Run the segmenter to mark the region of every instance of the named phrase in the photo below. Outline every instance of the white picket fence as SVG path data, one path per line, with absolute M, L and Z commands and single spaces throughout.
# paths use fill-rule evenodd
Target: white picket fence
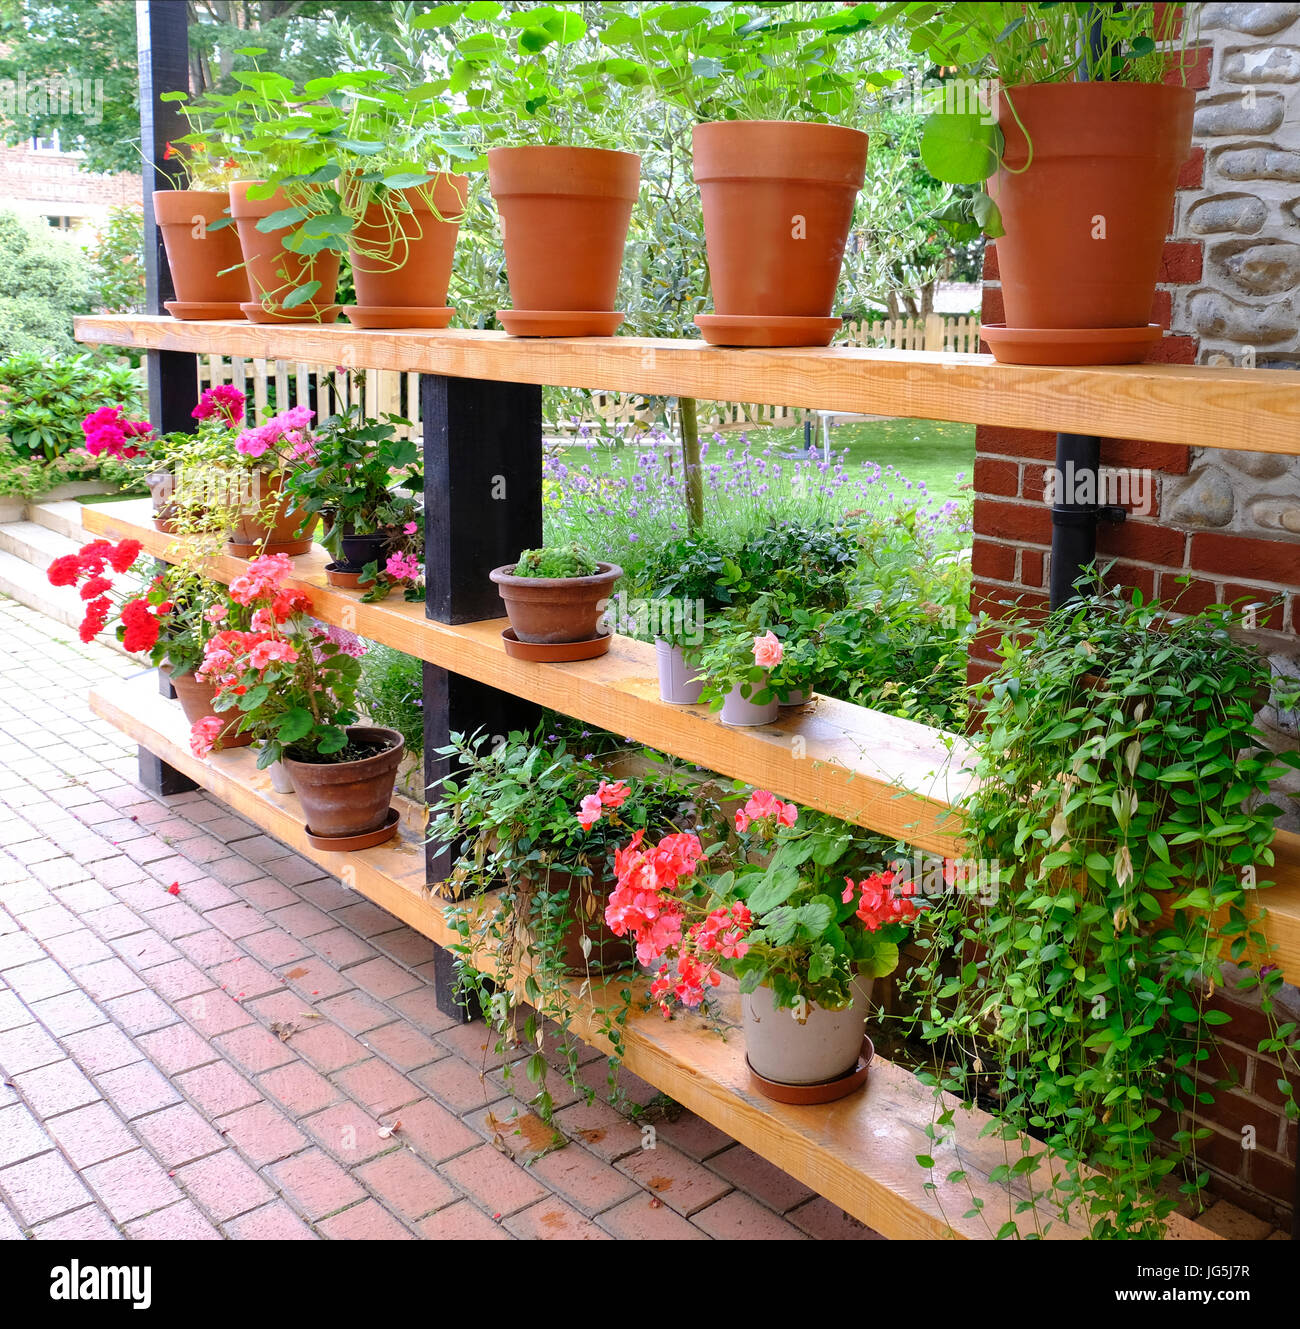
M 398 427 L 401 434 L 420 438 L 418 374 L 387 370 L 368 370 L 336 375 L 332 366 L 254 358 L 209 356 L 199 358 L 199 389 L 230 382 L 252 397 L 259 420 L 274 410 L 307 403 L 322 417 L 359 401 L 371 418 L 390 413 L 411 420 L 410 427 Z M 845 323 L 835 344 L 888 349 L 963 352 L 978 352 L 979 317 L 931 314 L 927 317 Z M 548 421 L 545 430 L 550 436 L 572 435 L 584 426 L 605 431 L 634 429 L 652 424 L 662 416 L 662 404 L 623 392 L 592 392 L 587 410 L 576 421 L 571 417 Z M 801 408 L 765 405 L 701 402 L 699 416 L 701 427 L 721 431 L 745 429 L 765 425 L 801 425 L 807 412 Z

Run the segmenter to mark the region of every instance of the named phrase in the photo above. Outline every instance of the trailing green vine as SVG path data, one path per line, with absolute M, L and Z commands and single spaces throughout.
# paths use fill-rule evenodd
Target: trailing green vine
M 976 743 L 978 788 L 966 811 L 967 854 L 998 864 L 996 897 L 983 910 L 956 896 L 934 909 L 925 960 L 910 974 L 921 1035 L 936 1046 L 941 1070 L 923 1077 L 937 1090 L 932 1140 L 946 1141 L 956 1112 L 938 1096 L 942 1089 L 995 1113 L 985 1132 L 1004 1140 L 1008 1160 L 991 1177 L 1009 1186 L 1005 1220 L 992 1220 L 974 1191 L 967 1217 L 982 1215 L 997 1236 L 1042 1235 L 1055 1220 L 1084 1216 L 1094 1237 L 1158 1237 L 1181 1196 L 1193 1195 L 1209 1180 L 1195 1156 L 1206 1129 L 1157 1133 L 1163 1118 L 1213 1103 L 1209 1066 L 1217 1030 L 1232 1018 L 1209 1002 L 1232 962 L 1248 971 L 1238 988 L 1261 988 L 1261 1008 L 1274 1027 L 1259 1050 L 1295 1058 L 1295 1024 L 1277 1025 L 1273 1003 L 1283 975 L 1271 967 L 1255 901 L 1274 859 L 1270 845 L 1279 809 L 1266 801 L 1269 786 L 1298 756 L 1264 750 L 1253 716 L 1268 695 L 1271 671 L 1257 650 L 1234 639 L 1224 609 L 1171 620 L 1157 606 L 1101 592 L 1051 616 L 1031 632 L 1022 623 L 1002 641 L 1002 666 L 982 697 L 986 720 Z M 967 1179 L 960 1166 L 945 1179 L 960 1187 Z M 937 1147 L 917 1160 L 933 1172 Z M 1293 1090 L 1286 1086 L 1286 1111 L 1297 1116 Z M 1187 1173 L 1176 1189 L 1167 1176 Z

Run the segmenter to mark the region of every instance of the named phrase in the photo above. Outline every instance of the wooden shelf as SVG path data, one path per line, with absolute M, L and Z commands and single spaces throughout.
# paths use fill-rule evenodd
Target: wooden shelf
M 665 1022 L 657 1013 L 635 1010 L 625 1031 L 625 1067 L 890 1239 L 984 1238 L 995 1232 L 1025 1195 L 988 1180 L 992 1170 L 1008 1161 L 1003 1143 L 979 1136 L 989 1116 L 957 1108 L 956 1140 L 936 1150 L 935 1193 L 923 1189 L 930 1176 L 915 1161 L 915 1154 L 932 1151 L 924 1131 L 936 1111 L 931 1093 L 907 1070 L 877 1057 L 865 1091 L 832 1105 L 804 1109 L 770 1102 L 750 1089 L 732 991 L 723 1003 L 720 1031 L 692 1012 Z M 307 841 L 296 796 L 276 794 L 248 748 L 197 759 L 188 749 L 189 728 L 178 703 L 160 697 L 151 672 L 94 689 L 89 700 L 92 710 L 270 834 L 438 944 L 447 947 L 460 939 L 443 915 L 446 905 L 425 887 L 422 850 L 409 819 L 398 841 L 363 852 L 340 854 L 314 849 Z M 602 989 L 585 998 L 573 982 L 574 1032 L 603 1051 L 609 1050 L 590 1012 Z M 1048 1237 L 1073 1240 L 1087 1236 L 1085 1222 L 1077 1215 L 1069 1226 L 1055 1221 Z M 1207 1237 L 1213 1235 L 1184 1219 L 1173 1221 L 1170 1237 Z M 986 1222 L 964 1218 L 973 1193 L 984 1198 Z M 970 1189 L 943 1180 L 957 1168 L 965 1171 Z M 1019 1216 L 1022 1232 L 1033 1229 L 1028 1215 Z
M 254 325 L 245 321 L 194 322 L 144 314 L 77 317 L 74 335 L 83 342 L 193 353 L 244 356 L 499 381 L 627 391 L 974 423 L 1239 450 L 1300 454 L 1300 384 L 1290 371 L 1167 365 L 1049 367 L 997 365 L 990 356 L 846 348 L 740 349 L 710 347 L 700 341 L 626 337 L 523 339 L 486 331 L 365 331 L 343 324 Z
M 777 724 L 754 729 L 729 728 L 702 707 L 675 707 L 659 701 L 654 647 L 618 636 L 607 655 L 590 662 L 549 665 L 518 661 L 506 655 L 501 635 L 506 619 L 450 626 L 426 619 L 423 606 L 394 598 L 364 605 L 357 593 L 328 587 L 324 570 L 328 557 L 319 547 L 295 560 L 294 585 L 309 591 L 316 617 L 455 672 L 724 774 L 772 789 L 781 796 L 903 840 L 925 851 L 955 856 L 959 853 L 959 819 L 950 810 L 970 786 L 962 770 L 968 749 L 959 736 L 823 697 L 800 712 L 786 712 Z M 83 524 L 96 535 L 139 539 L 149 552 L 162 559 L 176 558 L 176 541 L 152 527 L 150 500 L 83 506 Z M 219 555 L 208 570 L 225 582 L 244 569 L 244 561 Z

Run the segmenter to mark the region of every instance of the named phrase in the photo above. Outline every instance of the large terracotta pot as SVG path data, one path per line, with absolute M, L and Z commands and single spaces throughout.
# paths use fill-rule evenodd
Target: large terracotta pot
M 611 333 L 623 319 L 614 309 L 627 231 L 639 184 L 640 158 L 637 154 L 602 149 L 547 146 L 490 149 L 488 153 L 489 186 L 501 216 L 505 254 L 513 309 L 496 311 L 508 331 L 536 335 L 594 335 Z
M 296 222 L 269 234 L 257 229 L 258 221 L 292 205 L 281 190 L 266 199 L 250 199 L 247 192 L 261 181 L 241 181 L 230 184 L 230 210 L 236 221 L 240 246 L 246 267 L 251 300 L 242 308 L 251 322 L 334 322 L 340 310 L 334 302 L 339 270 L 339 254 L 326 250 L 311 257 L 284 250 L 283 241 L 296 227 Z M 282 300 L 299 286 L 316 279 L 322 285 L 311 299 L 286 311 Z
M 857 195 L 864 180 L 869 136 L 858 130 L 836 125 L 771 121 L 723 121 L 697 125 L 693 132 L 694 176 L 700 188 L 715 314 L 696 317 L 705 339 L 717 345 L 827 345 L 842 322 L 831 314 Z
M 1194 93 L 1186 88 L 1130 83 L 1051 83 L 1005 89 L 999 101 L 999 125 L 1005 137 L 1004 166 L 989 182 L 989 192 L 1001 211 L 1005 233 L 996 243 L 1006 321 L 1006 335 L 987 337 L 995 353 L 1019 330 L 1096 330 L 1074 346 L 1058 337 L 1055 363 L 1108 363 L 1105 346 L 1148 327 L 1163 246 L 1168 232 L 1179 171 L 1190 152 Z M 1088 343 L 1102 348 L 1101 358 L 1089 358 Z M 1128 359 L 1142 359 L 1144 346 Z
M 165 190 L 153 192 L 154 215 L 160 227 L 177 300 L 168 304 L 169 310 L 179 316 L 192 319 L 240 317 L 239 306 L 251 297 L 237 232 L 233 224 L 210 230 L 212 224 L 225 217 L 230 196 L 222 191 Z
M 185 715 L 191 725 L 215 715 L 226 721 L 227 725 L 216 745 L 217 750 L 249 746 L 254 740 L 254 735 L 250 732 L 236 734 L 234 730 L 240 714 L 236 711 L 216 712 L 212 706 L 217 690 L 215 684 L 197 679 L 193 673 L 175 675 L 169 665 L 161 665 L 159 670 L 170 682 Z
M 412 209 L 403 213 L 372 203 L 354 230 L 349 252 L 359 308 L 423 307 L 445 306 L 458 230 L 468 196 L 468 176 L 442 173 L 429 185 L 395 191 Z
M 396 730 L 374 726 L 350 726 L 347 733 L 354 741 L 375 743 L 386 741 L 391 745 L 372 756 L 349 762 L 302 762 L 285 755 L 283 763 L 300 801 L 309 833 L 323 837 L 349 837 L 365 835 L 382 827 L 388 818 L 397 770 L 403 754 L 403 739 Z
M 292 497 L 282 494 L 283 479 L 279 474 L 268 476 L 256 471 L 254 478 L 257 502 L 238 514 L 227 537 L 227 552 L 236 557 L 255 557 L 265 554 L 283 553 L 293 555 L 304 554 L 311 549 L 314 518 L 309 514 L 292 506 Z
M 773 989 L 761 986 L 752 993 L 742 994 L 742 1018 L 747 1058 L 752 1069 L 765 1079 L 791 1085 L 819 1084 L 834 1080 L 853 1068 L 862 1048 L 873 980 L 859 976 L 853 983 L 853 1003 L 847 1009 L 834 1011 L 810 1004 L 801 1023 L 791 1008 L 776 1009 Z
M 491 571 L 490 578 L 497 585 L 513 630 L 519 641 L 530 643 L 571 643 L 588 641 L 596 636 L 598 621 L 607 607 L 613 586 L 622 575 L 622 569 L 616 565 L 601 562 L 597 573 L 589 576 L 564 578 L 522 577 L 513 575 L 514 565 L 504 565 Z

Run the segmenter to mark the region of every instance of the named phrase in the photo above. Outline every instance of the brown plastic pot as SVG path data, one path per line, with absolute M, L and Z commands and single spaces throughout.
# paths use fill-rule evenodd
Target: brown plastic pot
M 282 477 L 278 475 L 266 476 L 258 472 L 255 477 L 261 499 L 260 505 L 241 511 L 236 517 L 227 538 L 227 552 L 236 557 L 255 557 L 265 554 L 283 553 L 296 555 L 308 552 L 312 544 L 311 529 L 314 523 L 311 515 L 292 506 L 291 497 L 282 494 Z
M 999 125 L 1005 138 L 1004 165 L 989 182 L 989 192 L 1001 211 L 1005 233 L 996 243 L 1007 329 L 1143 329 L 1149 322 L 1163 246 L 1168 232 L 1179 171 L 1190 153 L 1194 96 L 1192 89 L 1159 85 L 1099 82 L 1038 84 L 1004 89 L 999 102 Z M 1098 363 L 1073 358 L 1058 363 Z
M 634 961 L 634 942 L 630 936 L 618 937 L 610 929 L 604 920 L 604 904 L 613 885 L 599 873 L 593 876 L 573 875 L 559 867 L 542 868 L 536 884 L 551 893 L 567 893 L 569 900 L 569 917 L 562 941 L 562 957 L 565 969 L 571 974 L 602 973 L 628 968 Z M 588 953 L 583 952 L 583 937 L 590 943 Z
M 230 184 L 230 211 L 236 222 L 239 243 L 246 268 L 251 305 L 258 309 L 244 309 L 251 321 L 334 322 L 340 310 L 335 301 L 339 267 L 339 254 L 327 250 L 311 256 L 300 255 L 284 249 L 283 241 L 295 228 L 295 223 L 267 234 L 257 229 L 258 221 L 292 205 L 280 190 L 267 199 L 248 199 L 248 190 L 262 181 L 240 181 Z M 322 283 L 312 299 L 287 311 L 282 300 L 298 287 L 315 279 Z
M 371 203 L 354 229 L 350 255 L 358 308 L 433 307 L 445 306 L 458 231 L 468 196 L 468 176 L 444 173 L 425 186 L 394 191 L 411 209 L 403 213 Z
M 214 716 L 226 720 L 226 727 L 215 745 L 217 750 L 222 750 L 250 746 L 254 738 L 252 732 L 234 733 L 239 713 L 229 711 L 222 713 L 214 711 L 213 702 L 218 689 L 214 683 L 197 679 L 193 673 L 175 675 L 169 665 L 159 665 L 160 673 L 169 680 L 185 715 L 191 725 Z
M 566 578 L 517 577 L 513 573 L 514 565 L 503 565 L 491 571 L 490 578 L 497 585 L 513 630 L 519 641 L 527 643 L 586 642 L 596 637 L 598 620 L 607 607 L 613 586 L 623 573 L 619 566 L 602 562 L 597 573 L 590 576 Z
M 360 836 L 380 829 L 387 823 L 397 770 L 403 754 L 403 739 L 397 731 L 383 727 L 351 726 L 348 730 L 349 737 L 358 742 L 388 741 L 390 746 L 373 756 L 350 762 L 302 762 L 285 755 L 283 763 L 302 806 L 308 832 L 325 838 Z
M 177 300 L 186 303 L 227 305 L 237 318 L 239 313 L 233 307 L 251 298 L 236 227 L 228 224 L 215 230 L 208 229 L 225 215 L 230 199 L 225 192 L 186 190 L 163 190 L 152 193 L 154 213 L 161 231 Z
M 489 187 L 500 214 L 512 305 L 519 311 L 540 311 L 552 314 L 614 311 L 628 225 L 639 187 L 640 157 L 632 153 L 601 149 L 552 146 L 493 148 L 488 153 Z M 558 317 L 550 325 L 529 328 L 536 335 L 560 335 L 569 330 Z
M 693 132 L 694 177 L 700 189 L 715 315 L 698 320 L 708 340 L 716 330 L 719 344 L 791 345 L 828 343 L 839 321 L 825 325 L 830 320 L 855 203 L 865 175 L 868 134 L 840 125 L 769 121 L 723 121 L 697 125 Z M 763 328 L 765 320 L 813 320 L 802 327 L 777 321 Z M 743 319 L 740 329 L 720 327 L 722 319 Z

